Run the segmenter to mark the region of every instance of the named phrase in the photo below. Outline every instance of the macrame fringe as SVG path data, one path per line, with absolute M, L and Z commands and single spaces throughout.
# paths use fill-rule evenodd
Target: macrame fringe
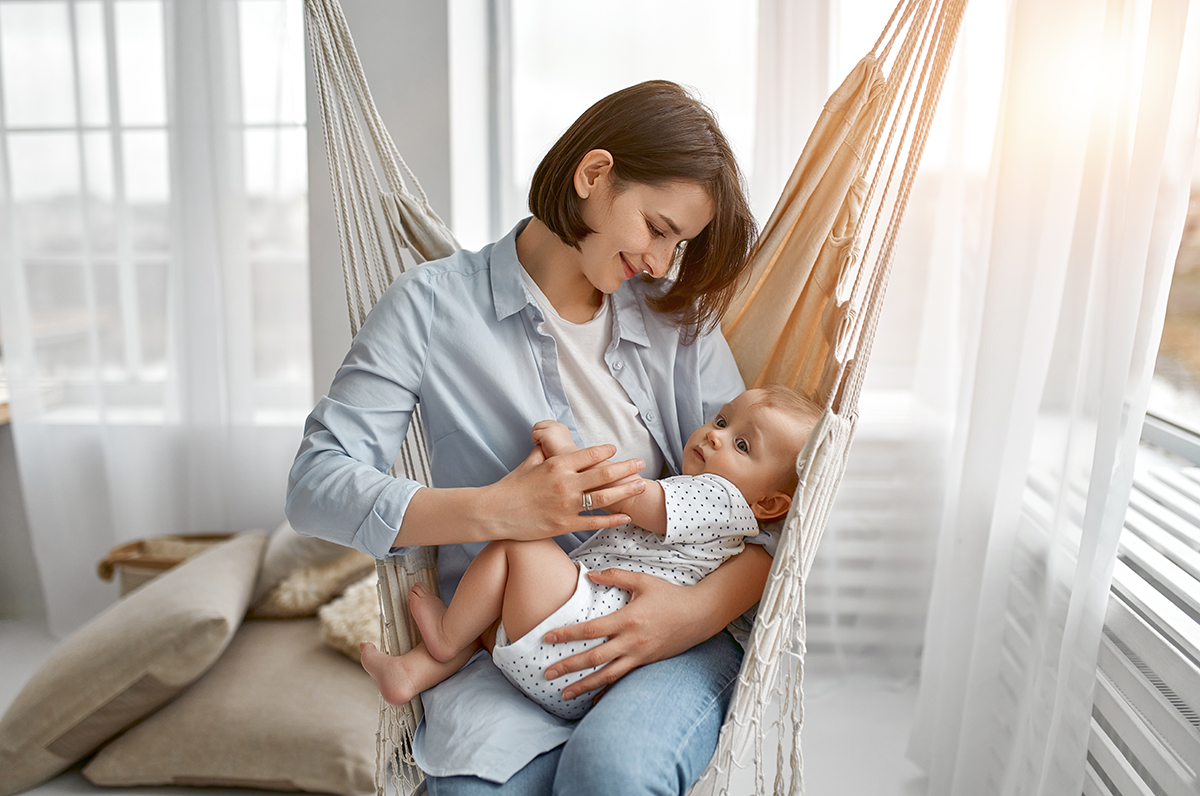
M 802 760 L 799 738 L 803 717 L 802 681 L 806 639 L 804 621 L 804 586 L 840 479 L 844 470 L 857 418 L 842 418 L 826 409 L 798 460 L 799 483 L 792 507 L 784 521 L 780 541 L 738 679 L 736 690 L 711 763 L 690 792 L 691 796 L 724 796 L 730 793 L 731 776 L 752 746 L 756 793 L 794 794 L 802 792 Z M 764 745 L 767 734 L 777 733 L 775 778 L 769 790 L 766 783 Z M 765 714 L 774 701 L 778 707 L 779 717 L 770 722 Z
M 421 582 L 437 591 L 436 550 L 432 548 L 420 548 L 417 552 L 404 556 L 393 556 L 376 562 L 380 611 L 381 634 L 387 655 L 400 655 L 421 643 L 419 629 L 407 609 L 407 593 L 415 583 Z M 397 707 L 380 699 L 380 716 L 377 734 L 377 750 L 375 783 L 377 796 L 387 796 L 392 793 L 402 796 L 412 796 L 425 778 L 416 763 L 413 753 L 414 734 L 423 714 L 422 699 L 418 696 L 406 705 Z

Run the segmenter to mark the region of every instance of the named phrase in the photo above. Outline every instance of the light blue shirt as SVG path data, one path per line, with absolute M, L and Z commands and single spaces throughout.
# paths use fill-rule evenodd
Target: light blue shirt
M 391 547 L 418 483 L 389 475 L 417 402 L 421 404 L 434 487 L 477 487 L 494 483 L 520 464 L 531 451 L 530 430 L 537 421 L 552 418 L 566 424 L 578 444 L 580 437 L 560 379 L 555 340 L 540 330 L 543 313 L 521 280 L 515 242 L 525 220 L 501 240 L 474 253 L 462 251 L 407 271 L 385 292 L 358 333 L 329 390 L 310 415 L 289 479 L 286 514 L 296 531 L 338 542 L 380 558 L 392 551 Z M 683 447 L 691 433 L 744 389 L 742 380 L 724 337 L 716 330 L 684 346 L 674 320 L 647 307 L 647 300 L 663 287 L 630 278 L 613 295 L 613 339 L 603 357 L 663 453 L 669 473 L 680 475 Z M 482 678 L 464 671 L 437 687 L 444 700 L 475 708 L 460 717 L 469 725 L 491 689 L 508 688 L 518 699 L 502 698 L 512 722 L 492 720 L 481 736 L 449 713 L 439 726 L 438 743 L 418 743 L 418 762 L 430 773 L 472 774 L 501 782 L 535 756 L 565 741 L 570 728 L 514 690 L 488 661 Z M 439 586 L 448 602 L 465 568 L 483 544 L 439 545 Z M 558 537 L 557 542 L 569 552 L 591 533 Z M 436 698 L 425 701 L 429 713 L 437 713 Z M 465 751 L 472 762 L 462 771 Z

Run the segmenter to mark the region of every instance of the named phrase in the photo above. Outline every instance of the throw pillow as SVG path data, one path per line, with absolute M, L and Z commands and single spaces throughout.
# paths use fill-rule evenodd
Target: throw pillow
M 174 785 L 318 792 L 349 795 L 373 793 L 380 695 L 363 669 L 322 644 L 315 619 L 297 620 L 245 622 L 226 652 L 211 670 L 178 698 L 104 747 L 82 771 L 87 779 L 100 786 Z
M 7 796 L 45 782 L 141 718 L 153 712 L 207 671 L 229 644 L 246 611 L 267 540 L 265 533 L 240 536 L 193 558 L 134 591 L 59 644 L 18 695 L 0 721 L 0 796 Z
M 378 648 L 383 649 L 377 588 L 378 576 L 375 572 L 346 589 L 342 595 L 319 609 L 318 614 L 322 640 L 331 647 L 357 663 L 361 660 L 359 645 L 362 641 L 370 641 Z
M 316 610 L 374 569 L 374 559 L 368 555 L 329 541 L 298 535 L 286 521 L 272 534 L 252 603 L 251 615 L 255 617 L 292 618 L 315 615 Z

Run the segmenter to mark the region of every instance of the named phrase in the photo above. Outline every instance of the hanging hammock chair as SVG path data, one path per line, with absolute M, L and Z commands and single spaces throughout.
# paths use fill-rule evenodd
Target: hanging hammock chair
M 873 48 L 830 97 L 754 250 L 747 284 L 722 319 L 722 327 L 748 388 L 774 382 L 794 386 L 825 409 L 797 462 L 799 484 L 779 544 L 716 753 L 691 794 L 727 793 L 732 771 L 752 748 L 757 793 L 766 793 L 763 746 L 768 732 L 777 732 L 774 794 L 798 794 L 803 788 L 799 734 L 803 718 L 802 672 L 805 649 L 804 586 L 844 469 L 857 418 L 857 405 L 890 271 L 900 224 L 946 74 L 967 0 L 901 0 Z M 460 248 L 397 150 L 374 105 L 338 0 L 306 0 L 308 35 L 324 131 L 352 332 L 356 334 L 370 308 L 405 266 L 402 249 L 418 263 L 448 255 Z M 377 562 L 385 651 L 396 656 L 418 644 L 418 631 L 406 608 L 408 589 L 419 580 L 436 589 L 436 548 L 423 548 L 418 553 Z M 376 785 L 380 796 L 392 789 L 403 796 L 416 792 L 424 779 L 411 755 L 412 736 L 423 712 L 419 698 L 399 709 L 381 702 Z M 427 485 L 430 480 L 418 407 L 397 462 L 397 473 Z M 779 718 L 769 722 L 765 713 L 774 701 Z

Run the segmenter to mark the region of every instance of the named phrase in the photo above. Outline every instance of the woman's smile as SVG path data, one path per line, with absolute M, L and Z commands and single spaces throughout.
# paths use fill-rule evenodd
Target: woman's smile
M 625 278 L 628 279 L 632 278 L 637 275 L 637 271 L 633 267 L 625 254 L 621 253 L 620 257 L 624 268 Z

